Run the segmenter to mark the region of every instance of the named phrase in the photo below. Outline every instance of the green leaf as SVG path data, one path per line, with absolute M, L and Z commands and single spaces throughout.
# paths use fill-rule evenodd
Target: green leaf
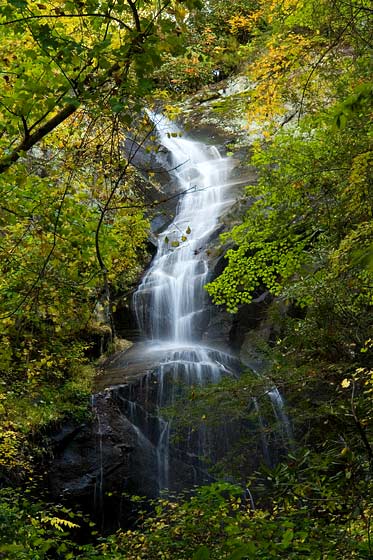
M 251 556 L 255 554 L 256 550 L 255 544 L 250 542 L 238 547 L 228 558 L 227 560 L 240 560 L 247 557 L 247 556 Z
M 64 102 L 70 105 L 72 105 L 79 108 L 80 102 L 76 97 L 65 96 L 63 99 Z
M 18 8 L 22 9 L 27 8 L 27 0 L 9 0 L 11 4 Z
M 294 536 L 294 533 L 292 529 L 287 529 L 282 539 L 282 544 L 283 548 L 288 548 L 292 541 Z
M 120 113 L 124 107 L 124 105 L 120 103 L 115 103 L 117 104 L 112 105 L 112 109 L 113 113 Z
M 209 560 L 210 558 L 210 553 L 209 549 L 205 546 L 203 546 L 197 550 L 194 554 L 192 558 L 192 560 Z

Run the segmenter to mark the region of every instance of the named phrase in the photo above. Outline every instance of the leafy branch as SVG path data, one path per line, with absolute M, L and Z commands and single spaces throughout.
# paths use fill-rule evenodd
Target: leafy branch
M 83 98 L 89 95 L 93 95 L 100 91 L 111 78 L 121 69 L 123 82 L 127 79 L 129 69 L 132 63 L 133 55 L 145 51 L 145 44 L 147 37 L 152 34 L 152 23 L 149 23 L 145 30 L 141 31 L 140 18 L 135 3 L 129 2 L 133 15 L 134 23 L 137 33 L 132 36 L 124 61 L 116 61 L 97 81 L 97 67 L 95 72 L 91 72 L 84 78 L 80 84 L 74 81 L 74 89 L 76 97 L 73 101 L 68 103 L 46 122 L 40 126 L 42 121 L 50 114 L 50 109 L 34 123 L 25 130 L 25 135 L 22 141 L 8 154 L 0 158 L 0 174 L 8 170 L 23 155 L 72 115 L 83 102 Z M 50 16 L 28 16 L 19 20 L 14 20 L 0 24 L 1 25 L 6 25 L 23 21 L 27 22 L 32 19 Z M 94 15 L 120 21 L 112 16 L 105 14 L 81 14 L 81 17 L 91 17 Z M 166 8 L 171 2 L 167 1 L 153 18 L 153 22 Z M 70 16 L 65 14 L 51 16 L 59 18 Z M 55 105 L 64 97 L 65 93 L 57 99 Z M 32 134 L 29 132 L 38 126 L 39 126 Z M 78 17 L 78 15 L 70 14 L 71 17 Z

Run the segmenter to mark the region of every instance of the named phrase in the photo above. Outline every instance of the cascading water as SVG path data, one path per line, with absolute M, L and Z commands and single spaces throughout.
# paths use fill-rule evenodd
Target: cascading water
M 140 328 L 154 343 L 178 347 L 193 344 L 199 340 L 200 325 L 206 299 L 204 288 L 209 273 L 207 256 L 204 250 L 207 242 L 216 229 L 219 215 L 234 202 L 229 197 L 228 176 L 233 164 L 230 159 L 221 157 L 216 147 L 205 145 L 183 137 L 177 127 L 165 119 L 152 115 L 157 128 L 161 144 L 167 148 L 172 158 L 171 164 L 175 181 L 182 196 L 173 222 L 158 238 L 157 254 L 150 269 L 144 278 L 135 296 L 135 307 Z
M 206 294 L 204 289 L 209 273 L 206 245 L 217 229 L 219 216 L 235 201 L 229 196 L 228 176 L 232 168 L 232 160 L 221 157 L 216 147 L 202 144 L 184 137 L 176 126 L 162 117 L 149 113 L 155 125 L 161 144 L 169 151 L 173 176 L 180 196 L 174 221 L 158 238 L 157 252 L 151 266 L 135 294 L 134 303 L 139 326 L 148 342 L 147 351 L 163 353 L 156 377 L 157 390 L 155 396 L 158 409 L 173 404 L 177 396 L 181 396 L 184 388 L 219 381 L 223 375 L 234 374 L 238 362 L 228 354 L 199 344 L 206 321 Z M 159 487 L 168 486 L 169 441 L 171 430 L 168 422 L 160 418 L 155 444 L 158 461 Z M 205 426 L 196 430 L 189 430 L 186 453 L 194 457 L 211 455 L 211 436 Z
M 270 466 L 274 465 L 292 437 L 290 425 L 281 395 L 271 382 L 256 399 L 251 396 L 244 377 L 240 380 L 240 389 L 236 390 L 236 377 L 242 367 L 239 361 L 228 352 L 202 344 L 205 339 L 227 339 L 227 327 L 223 336 L 219 336 L 217 322 L 223 313 L 210 311 L 203 285 L 209 280 L 209 257 L 207 249 L 219 231 L 219 218 L 233 201 L 232 191 L 235 186 L 246 184 L 242 177 L 231 173 L 234 161 L 220 156 L 217 149 L 182 137 L 175 126 L 153 115 L 161 143 L 168 148 L 169 165 L 180 200 L 173 223 L 158 238 L 158 251 L 134 298 L 138 319 L 143 335 L 143 341 L 122 352 L 117 352 L 106 361 L 96 381 L 96 393 L 92 399 L 93 423 L 62 431 L 61 439 L 56 439 L 55 480 L 56 492 L 64 496 L 92 497 L 96 516 L 104 530 L 115 530 L 122 521 L 133 516 L 133 503 L 125 499 L 125 495 L 157 496 L 161 489 L 181 490 L 222 477 L 242 482 L 264 461 Z M 220 381 L 225 376 L 225 382 L 207 392 L 202 386 Z M 253 377 L 260 361 L 256 359 L 254 364 L 246 363 Z M 255 507 L 250 491 L 246 489 L 245 494 Z

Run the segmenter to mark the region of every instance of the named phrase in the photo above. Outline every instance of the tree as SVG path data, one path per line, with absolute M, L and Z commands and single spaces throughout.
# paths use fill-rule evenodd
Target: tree
M 306 496 L 285 482 L 278 468 L 278 492 L 293 492 L 296 500 L 323 504 L 321 509 L 315 508 L 311 517 L 322 517 L 335 497 L 334 509 L 368 521 L 366 528 L 369 540 L 371 509 L 358 507 L 371 492 L 369 477 L 372 469 L 371 382 L 371 358 L 373 286 L 371 116 L 373 95 L 370 59 L 371 37 L 366 33 L 373 13 L 367 2 L 261 2 L 268 28 L 257 36 L 247 73 L 255 79 L 248 108 L 248 121 L 260 122 L 261 136 L 254 146 L 251 163 L 258 169 L 258 183 L 247 187 L 246 195 L 252 203 L 243 217 L 222 240 L 229 243 L 225 270 L 206 287 L 214 302 L 235 313 L 261 293 L 269 291 L 268 325 L 276 325 L 266 349 L 269 365 L 264 376 L 283 389 L 297 440 L 312 453 L 312 460 L 301 476 Z
M 131 165 L 136 149 L 125 153 L 124 146 L 127 136 L 136 141 L 132 146 L 139 146 L 150 132 L 142 111 L 146 96 L 153 88 L 151 77 L 163 48 L 179 42 L 172 24 L 177 1 L 59 1 L 45 3 L 29 0 L 13 0 L 0 5 L 1 70 L 0 117 L 0 272 L 0 335 L 1 339 L 0 366 L 3 382 L 1 415 L 5 437 L 0 443 L 12 461 L 1 465 L 10 470 L 27 454 L 27 443 L 21 434 L 31 434 L 66 413 L 70 405 L 80 414 L 89 388 L 84 371 L 92 329 L 105 327 L 95 325 L 96 317 L 105 313 L 110 328 L 113 290 L 127 292 L 138 276 L 144 262 L 148 223 L 144 215 L 147 201 L 142 183 Z M 198 6 L 198 1 L 182 2 L 187 10 Z M 35 402 L 39 402 L 38 413 L 34 414 Z
M 0 12 L 1 40 L 4 47 L 2 76 L 5 87 L 1 100 L 3 126 L 1 146 L 0 172 L 4 172 L 15 161 L 75 112 L 81 104 L 92 105 L 97 112 L 110 108 L 112 112 L 130 118 L 132 108 L 128 103 L 129 98 L 138 99 L 152 87 L 148 79 L 153 66 L 157 64 L 162 41 L 172 40 L 173 34 L 170 30 L 170 16 L 166 13 L 176 4 L 170 0 L 164 2 L 148 1 L 139 3 L 131 0 L 117 1 L 58 2 L 46 5 L 36 2 L 24 0 L 13 0 L 2 7 Z M 183 3 L 190 8 L 198 5 L 198 1 L 192 0 Z

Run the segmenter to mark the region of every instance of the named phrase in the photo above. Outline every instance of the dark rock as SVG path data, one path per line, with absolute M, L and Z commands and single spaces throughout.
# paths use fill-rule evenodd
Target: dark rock
M 131 293 L 124 296 L 115 298 L 116 309 L 113 313 L 113 319 L 115 327 L 115 333 L 120 338 L 132 341 L 137 341 L 139 337 L 139 331 L 134 311 L 130 302 L 132 294 Z
M 203 343 L 212 346 L 216 346 L 229 349 L 231 337 L 231 332 L 233 325 L 234 319 L 233 315 L 218 307 L 216 307 L 211 309 L 210 314 L 210 319 L 206 330 L 202 338 Z
M 170 181 L 170 177 L 167 171 L 167 167 L 163 163 L 157 155 L 157 147 L 149 141 L 138 143 L 135 139 L 127 138 L 122 146 L 123 150 L 127 157 L 131 161 L 131 165 L 137 169 L 141 174 L 147 178 L 149 177 L 149 173 L 156 174 L 157 179 L 161 184 L 165 184 Z
M 82 425 L 65 424 L 61 430 L 51 436 L 53 455 L 49 468 L 49 488 L 53 497 L 63 501 L 69 505 L 78 505 L 93 515 L 100 525 L 108 528 L 108 522 L 105 518 L 107 509 L 108 494 L 112 493 L 117 501 L 122 501 L 122 493 L 131 487 L 131 456 L 136 444 L 136 435 L 131 424 L 120 412 L 115 402 L 106 393 L 93 396 L 92 421 Z M 113 521 L 118 525 L 126 521 L 125 517 L 132 507 L 128 504 L 127 510 L 122 507 L 122 512 L 117 516 L 110 516 L 110 526 Z
M 242 346 L 244 339 L 246 333 L 259 327 L 265 319 L 267 314 L 267 305 L 264 298 L 263 300 L 259 302 L 253 301 L 249 304 L 242 305 L 234 316 L 234 320 L 230 334 L 230 341 L 233 347 L 237 350 Z

